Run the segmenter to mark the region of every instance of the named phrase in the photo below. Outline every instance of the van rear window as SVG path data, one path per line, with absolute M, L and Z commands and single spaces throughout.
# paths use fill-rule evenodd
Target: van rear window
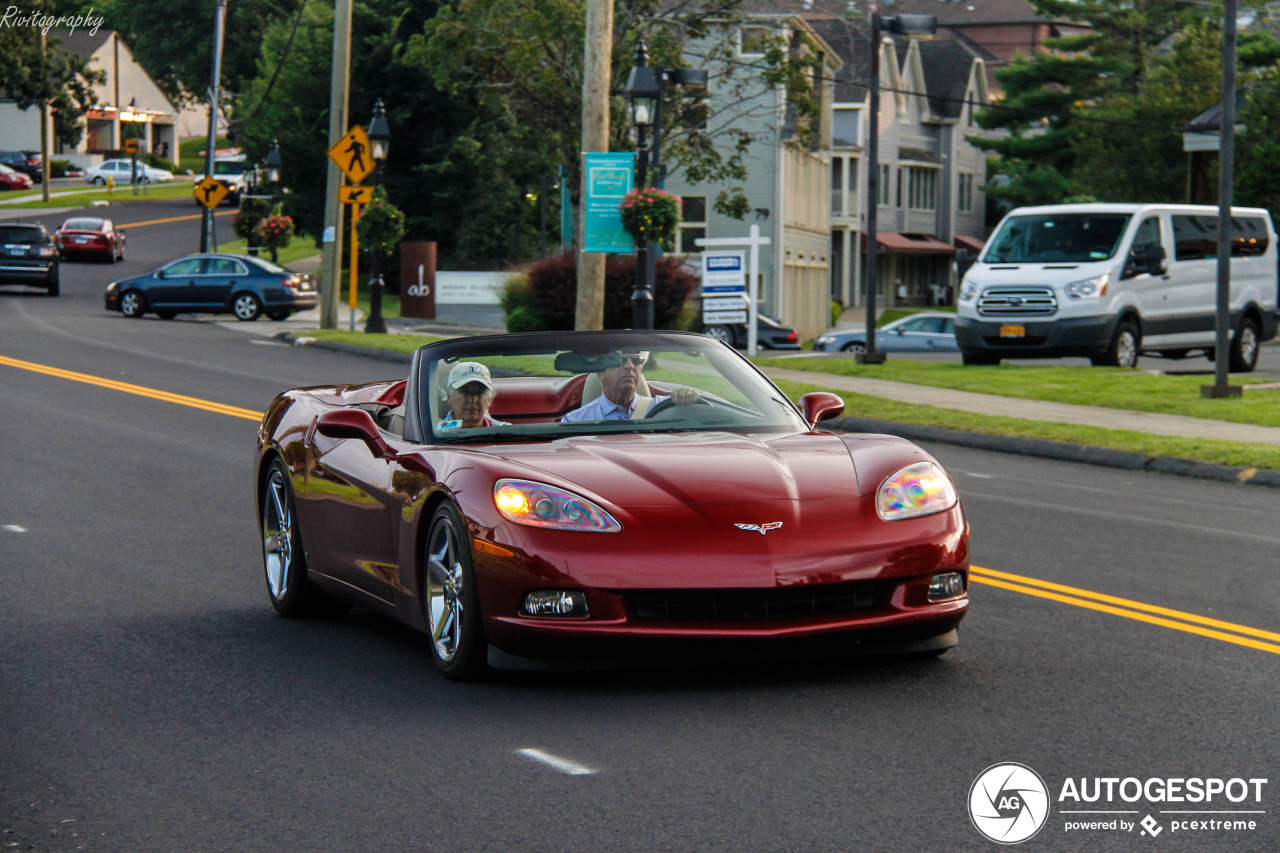
M 1217 258 L 1218 240 L 1218 217 L 1211 215 L 1189 215 L 1177 214 L 1172 217 L 1175 239 L 1175 260 L 1183 261 Z M 1266 220 L 1260 217 L 1232 217 L 1232 227 L 1229 235 L 1232 257 L 1249 257 L 1265 254 L 1269 245 L 1269 235 Z
M 987 264 L 1010 263 L 1081 263 L 1108 259 L 1115 254 L 1131 216 L 1118 213 L 1060 213 L 1011 217 L 1005 221 L 989 244 L 983 260 Z

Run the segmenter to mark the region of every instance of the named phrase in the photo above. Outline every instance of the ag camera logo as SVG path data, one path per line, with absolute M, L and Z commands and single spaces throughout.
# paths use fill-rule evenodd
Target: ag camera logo
M 983 771 L 974 781 L 970 789 L 968 801 L 969 815 L 976 829 L 990 840 L 1002 844 L 1017 844 L 1032 838 L 1046 823 L 1050 809 L 1050 799 L 1046 784 L 1036 771 L 1024 765 L 1012 762 L 995 764 Z

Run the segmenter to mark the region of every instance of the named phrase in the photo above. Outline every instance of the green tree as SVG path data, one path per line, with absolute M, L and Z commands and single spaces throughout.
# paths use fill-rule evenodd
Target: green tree
M 1234 190 L 1234 200 L 1237 204 L 1266 207 L 1272 212 L 1273 218 L 1280 218 L 1280 169 L 1276 168 L 1280 160 L 1280 65 L 1274 64 L 1259 73 L 1255 84 L 1250 91 L 1240 117 L 1243 132 L 1237 136 Z

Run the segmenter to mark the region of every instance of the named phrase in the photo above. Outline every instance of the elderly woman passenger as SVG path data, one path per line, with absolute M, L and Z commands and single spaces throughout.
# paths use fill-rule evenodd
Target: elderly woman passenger
M 460 362 L 451 369 L 446 386 L 449 407 L 439 428 L 444 430 L 461 428 L 465 429 L 508 425 L 510 424 L 490 418 L 488 412 L 496 393 L 493 387 L 489 369 L 479 362 Z

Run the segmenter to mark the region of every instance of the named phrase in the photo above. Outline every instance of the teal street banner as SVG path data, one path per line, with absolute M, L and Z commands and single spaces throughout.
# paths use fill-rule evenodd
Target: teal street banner
M 630 153 L 584 153 L 584 221 L 584 252 L 629 253 L 633 250 L 632 239 L 622 226 L 620 206 L 627 192 L 633 187 L 634 156 Z

